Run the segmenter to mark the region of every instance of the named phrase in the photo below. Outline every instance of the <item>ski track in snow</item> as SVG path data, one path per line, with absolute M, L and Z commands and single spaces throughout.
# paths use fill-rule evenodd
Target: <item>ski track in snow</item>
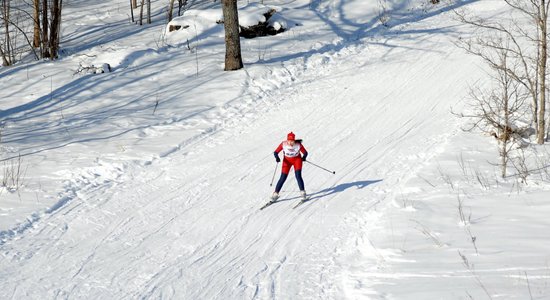
M 315 65 L 318 75 L 315 80 L 294 83 L 283 89 L 265 96 L 276 99 L 271 106 L 275 112 L 263 111 L 252 121 L 245 119 L 226 126 L 212 125 L 212 130 L 178 146 L 178 150 L 152 163 L 163 166 L 159 174 L 130 170 L 131 177 L 124 180 L 125 188 L 113 195 L 108 188 L 73 188 L 78 199 L 61 207 L 12 243 L 18 247 L 11 250 L 11 242 L 4 245 L 3 256 L 13 263 L 4 273 L 18 283 L 12 295 L 24 290 L 31 297 L 43 294 L 58 284 L 57 297 L 76 297 L 89 296 L 123 298 L 148 298 L 185 296 L 185 298 L 287 298 L 295 296 L 305 299 L 340 298 L 343 291 L 340 282 L 350 278 L 337 278 L 347 267 L 342 258 L 349 254 L 348 239 L 356 240 L 355 249 L 368 245 L 368 237 L 359 230 L 376 221 L 371 211 L 391 196 L 392 190 L 420 163 L 437 153 L 437 146 L 445 137 L 448 127 L 438 136 L 429 136 L 423 146 L 407 137 L 415 137 L 432 122 L 424 107 L 417 107 L 417 117 L 397 115 L 402 105 L 415 105 L 396 88 L 382 97 L 367 97 L 369 110 L 355 109 L 357 99 L 378 83 L 367 75 L 351 74 L 355 59 L 370 58 L 366 48 L 350 52 L 345 49 L 330 59 L 351 66 L 341 81 L 331 78 L 330 63 Z M 290 207 L 297 201 L 295 183 L 291 175 L 285 187 L 286 200 L 260 212 L 258 208 L 270 193 L 266 183 L 272 167 L 269 145 L 278 143 L 270 138 L 281 135 L 281 129 L 270 126 L 279 120 L 297 130 L 310 150 L 312 161 L 341 162 L 335 175 L 321 172 L 306 164 L 305 177 L 312 200 L 293 211 Z M 246 115 L 249 108 L 226 107 L 215 119 L 225 120 L 224 114 Z M 398 151 L 410 147 L 418 147 L 420 157 L 407 160 Z M 345 76 L 365 76 L 365 86 L 347 86 Z M 358 138 L 365 139 L 368 149 L 349 149 L 349 141 Z M 236 147 L 248 149 L 228 158 L 215 157 L 218 152 L 231 153 Z M 326 125 L 344 116 L 343 124 L 336 129 Z M 185 150 L 197 144 L 207 144 L 194 154 Z M 38 273 L 35 265 L 25 264 L 29 260 L 42 261 Z M 266 146 L 265 156 L 257 157 L 259 147 Z M 115 274 L 106 270 L 113 264 L 119 266 Z M 55 273 L 48 273 L 51 263 L 59 268 Z M 349 178 L 364 178 L 365 182 L 349 182 Z M 222 213 L 232 215 L 225 220 L 217 219 Z M 426 68 L 426 64 L 412 64 L 411 68 Z M 267 187 L 246 191 L 247 186 L 261 186 Z M 105 278 L 96 276 L 106 271 L 111 277 Z M 73 259 L 69 263 L 61 263 L 65 256 Z M 261 140 L 247 140 L 246 136 L 254 136 Z M 388 117 L 404 121 L 388 122 Z M 81 246 L 79 240 L 87 240 L 86 246 Z M 236 175 L 234 165 L 241 165 Z M 88 203 L 87 198 L 101 200 Z M 169 181 L 158 181 L 161 176 Z M 121 203 L 116 199 L 129 199 Z
M 400 190 L 400 185 L 438 153 L 455 130 L 447 108 L 437 106 L 438 96 L 456 91 L 447 90 L 415 91 L 415 86 L 440 72 L 448 82 L 459 80 L 452 76 L 453 62 L 438 65 L 429 49 L 401 50 L 351 44 L 336 52 L 313 55 L 303 62 L 299 61 L 273 69 L 274 75 L 254 79 L 252 72 L 242 91 L 242 98 L 226 104 L 207 118 L 198 120 L 207 130 L 179 143 L 143 165 L 126 165 L 106 170 L 111 176 L 96 177 L 93 172 L 66 184 L 67 200 L 12 233 L 2 233 L 3 278 L 8 278 L 1 298 L 108 298 L 263 299 L 270 298 L 329 299 L 352 298 L 376 293 L 365 285 L 369 273 L 356 270 L 352 263 L 369 261 L 374 270 L 394 254 L 378 249 L 369 239 L 369 230 L 375 230 L 385 208 Z M 297 132 L 310 152 L 309 160 L 337 171 L 334 176 L 305 163 L 304 176 L 311 200 L 293 211 L 292 207 L 298 201 L 295 180 L 291 175 L 284 186 L 282 202 L 259 212 L 271 192 L 268 182 L 273 172 L 272 150 L 289 129 Z M 433 104 L 413 102 L 417 97 L 432 97 Z M 402 71 L 402 59 L 410 60 L 409 69 Z M 395 81 L 392 89 L 383 88 L 388 81 Z M 450 49 L 439 50 L 455 51 L 452 45 L 441 43 Z M 245 90 L 260 96 L 246 95 Z M 273 88 L 264 88 L 269 82 Z

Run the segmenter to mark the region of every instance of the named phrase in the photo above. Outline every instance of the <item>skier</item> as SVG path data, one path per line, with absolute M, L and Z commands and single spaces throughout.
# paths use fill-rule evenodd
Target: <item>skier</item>
M 306 161 L 308 153 L 304 146 L 302 145 L 301 140 L 295 140 L 295 134 L 291 131 L 287 136 L 287 140 L 282 142 L 274 151 L 274 155 L 277 163 L 281 161 L 278 154 L 282 150 L 284 155 L 283 157 L 282 168 L 280 179 L 277 182 L 275 190 L 272 196 L 272 201 L 276 201 L 279 197 L 279 193 L 288 176 L 291 167 L 294 167 L 295 175 L 300 191 L 302 200 L 306 200 L 306 194 L 303 180 L 301 174 L 303 160 Z M 301 152 L 303 156 L 300 155 Z

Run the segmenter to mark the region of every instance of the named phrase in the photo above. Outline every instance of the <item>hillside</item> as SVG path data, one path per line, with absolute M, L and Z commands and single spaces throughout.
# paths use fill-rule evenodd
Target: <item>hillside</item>
M 111 0 L 96 4 L 73 0 L 66 4 L 61 60 L 53 62 L 34 62 L 1 69 L 0 110 L 4 162 L 20 155 L 25 171 L 22 188 L 16 192 L 4 191 L 0 196 L 0 299 L 467 299 L 471 298 L 540 299 L 550 297 L 549 238 L 548 175 L 541 171 L 525 186 L 514 177 L 499 179 L 497 143 L 490 137 L 461 131 L 463 121 L 450 113 L 464 108 L 470 85 L 487 80 L 481 62 L 455 46 L 456 38 L 469 35 L 469 29 L 455 21 L 451 10 L 465 7 L 488 16 L 505 9 L 496 1 L 467 1 L 433 6 L 426 1 L 388 1 L 382 24 L 380 4 L 365 4 L 363 0 L 343 1 L 262 1 L 277 8 L 292 25 L 284 34 L 242 41 L 244 70 L 223 73 L 223 30 L 213 26 L 189 42 L 164 34 L 165 15 L 157 0 L 153 25 L 141 27 L 128 23 L 127 1 Z M 260 211 L 272 192 L 270 182 L 276 167 L 272 152 L 291 130 L 304 140 L 309 161 L 336 172 L 332 174 L 305 162 L 303 174 L 310 201 L 295 209 L 299 194 L 293 174 L 282 189 L 282 201 Z M 110 63 L 113 72 L 101 74 L 74 74 L 80 65 Z M 537 148 L 542 159 L 550 157 L 547 146 Z M 219 3 L 196 4 L 195 8 L 219 8 Z

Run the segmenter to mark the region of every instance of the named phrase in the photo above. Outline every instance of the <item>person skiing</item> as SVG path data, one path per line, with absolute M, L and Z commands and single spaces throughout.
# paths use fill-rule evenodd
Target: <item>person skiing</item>
M 287 134 L 287 140 L 280 143 L 274 152 L 275 159 L 277 163 L 281 161 L 279 157 L 279 152 L 283 151 L 283 157 L 281 175 L 278 181 L 274 192 L 271 197 L 272 201 L 276 201 L 279 197 L 279 193 L 288 176 L 291 167 L 294 167 L 295 175 L 301 195 L 302 200 L 306 200 L 306 194 L 304 184 L 301 173 L 303 161 L 306 161 L 308 153 L 304 146 L 302 145 L 301 140 L 296 140 L 293 131 Z

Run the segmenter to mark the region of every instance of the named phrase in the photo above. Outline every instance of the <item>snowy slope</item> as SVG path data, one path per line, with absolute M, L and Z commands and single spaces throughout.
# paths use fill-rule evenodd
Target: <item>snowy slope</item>
M 1 299 L 30 299 L 82 298 L 93 299 L 455 299 L 492 297 L 541 299 L 550 295 L 547 234 L 549 205 L 544 202 L 549 186 L 542 182 L 512 194 L 514 182 L 496 182 L 494 167 L 487 163 L 496 153 L 489 139 L 460 132 L 460 122 L 450 114 L 450 107 L 461 108 L 469 85 L 485 76 L 477 61 L 452 45 L 462 28 L 453 22 L 447 7 L 429 7 L 422 1 L 394 1 L 388 11 L 391 17 L 386 27 L 378 22 L 378 5 L 366 5 L 360 1 L 278 1 L 287 18 L 303 24 L 278 37 L 244 41 L 245 70 L 223 73 L 223 47 L 219 28 L 190 43 L 171 41 L 156 49 L 161 23 L 141 32 L 125 22 L 126 3 L 115 1 L 118 11 L 97 3 L 86 19 L 76 11 L 82 2 L 72 0 L 67 9 L 85 28 L 66 33 L 68 54 L 58 63 L 38 63 L 3 71 L 2 85 L 24 79 L 26 72 L 43 76 L 2 91 L 3 148 L 15 154 L 21 151 L 28 166 L 25 189 L 18 195 L 4 193 L 0 256 Z M 313 200 L 295 209 L 299 193 L 292 175 L 284 186 L 281 202 L 259 211 L 272 191 L 269 183 L 276 165 L 271 152 L 291 129 L 303 140 L 312 162 L 336 171 L 334 175 L 307 163 L 304 168 L 305 184 Z M 83 61 L 82 53 L 94 53 L 96 61 L 113 64 L 114 73 L 74 76 L 70 70 Z M 474 219 L 461 225 L 456 198 L 461 196 Z M 475 182 L 476 172 L 482 172 L 495 188 L 488 191 Z M 470 6 L 489 13 L 500 6 L 465 1 Z M 457 157 L 464 157 L 472 174 L 461 175 Z M 90 24 L 117 19 L 119 25 L 90 28 Z M 475 250 L 465 229 L 478 236 Z M 461 254 L 477 267 L 466 268 Z

